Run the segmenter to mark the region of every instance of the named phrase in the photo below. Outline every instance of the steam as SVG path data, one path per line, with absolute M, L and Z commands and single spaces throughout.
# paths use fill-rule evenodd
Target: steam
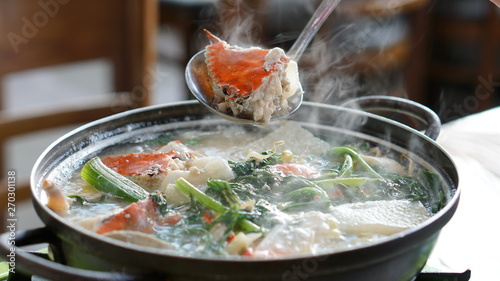
M 302 84 L 305 91 L 304 99 L 313 101 L 331 104 L 340 104 L 344 101 L 354 97 L 374 94 L 385 95 L 403 83 L 400 76 L 401 72 L 391 75 L 390 71 L 382 70 L 376 62 L 372 63 L 370 58 L 366 59 L 363 67 L 356 66 L 356 60 L 368 50 L 375 54 L 383 51 L 385 47 L 392 44 L 407 32 L 406 22 L 402 21 L 397 15 L 401 11 L 388 9 L 385 14 L 369 15 L 355 15 L 346 12 L 340 13 L 334 11 L 313 41 L 302 58 L 298 63 Z M 316 8 L 318 1 L 307 1 L 295 0 L 279 1 L 275 0 L 263 1 L 244 1 L 240 0 L 226 1 L 217 1 L 214 7 L 215 15 L 215 20 L 203 26 L 230 44 L 243 47 L 258 46 L 265 48 L 278 47 L 288 50 L 310 18 Z M 199 44 L 200 50 L 208 43 L 204 37 Z M 346 3 L 341 3 L 338 8 L 339 11 L 345 8 Z M 397 96 L 406 96 L 405 92 L 397 92 Z
M 243 47 L 247 47 L 261 45 L 260 39 L 262 36 L 262 25 L 259 19 L 260 15 L 259 9 L 257 1 L 250 1 L 236 0 L 234 1 L 216 1 L 215 7 L 216 17 L 217 20 L 212 27 L 215 33 L 218 37 L 232 45 L 237 45 Z
M 305 99 L 313 101 L 330 103 L 331 104 L 338 104 L 342 101 L 356 96 L 361 88 L 356 74 L 352 74 L 348 72 L 349 66 L 344 63 L 344 54 L 337 52 L 331 52 L 333 38 L 317 38 L 311 45 L 304 55 L 299 65 L 301 71 L 300 73 L 303 86 L 306 92 Z
M 371 95 L 394 95 L 407 98 L 402 86 L 404 83 L 401 70 L 403 57 L 384 56 L 380 59 L 375 57 L 394 45 L 407 39 L 408 25 L 397 5 L 376 14 L 358 14 L 345 10 L 353 3 L 345 1 L 340 4 L 320 30 L 298 63 L 301 82 L 304 90 L 304 99 L 321 103 L 339 105 L 355 97 Z M 216 15 L 215 20 L 202 27 L 208 29 L 230 44 L 243 47 L 258 46 L 265 48 L 278 47 L 288 50 L 309 20 L 319 1 L 288 0 L 284 1 L 273 0 L 263 1 L 219 0 L 214 8 Z M 344 124 L 351 124 L 353 129 L 363 125 L 364 120 L 339 120 L 344 118 L 338 115 L 334 122 Z M 200 41 L 200 49 L 207 45 L 207 40 Z M 311 118 L 325 119 L 321 116 L 312 116 L 319 113 L 310 114 Z M 363 63 L 359 64 L 359 57 L 364 57 Z M 387 141 L 392 137 L 388 131 Z

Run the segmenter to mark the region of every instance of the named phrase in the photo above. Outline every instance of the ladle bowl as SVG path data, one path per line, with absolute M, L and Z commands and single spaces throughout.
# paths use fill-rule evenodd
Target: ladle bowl
M 240 118 L 220 111 L 212 106 L 214 94 L 212 87 L 211 78 L 208 73 L 208 69 L 205 60 L 205 50 L 202 50 L 193 56 L 188 63 L 185 70 L 185 75 L 187 86 L 194 96 L 198 100 L 212 112 L 234 122 L 243 123 L 251 123 L 259 125 L 264 123 L 250 119 Z M 314 13 L 306 26 L 290 49 L 287 54 L 291 59 L 297 62 L 299 61 L 304 51 L 328 17 L 341 0 L 323 0 Z M 303 99 L 303 95 L 302 91 L 298 91 L 287 100 L 289 106 L 288 110 L 282 111 L 276 111 L 271 117 L 271 121 L 286 118 L 296 111 L 302 103 Z

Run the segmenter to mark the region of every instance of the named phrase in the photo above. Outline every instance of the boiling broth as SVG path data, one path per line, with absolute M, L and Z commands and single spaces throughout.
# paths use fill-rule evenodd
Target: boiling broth
M 150 178 L 125 176 L 154 195 L 160 195 L 167 201 L 161 204 L 161 215 L 156 204 L 151 214 L 156 217 L 139 217 L 152 223 L 146 232 L 135 224 L 105 232 L 98 230 L 111 221 L 131 221 L 129 216 L 135 216 L 129 208 L 134 204 L 97 189 L 81 178 L 80 170 L 75 171 L 68 181 L 60 185 L 62 192 L 73 199 L 71 208 L 62 215 L 75 224 L 93 231 L 132 243 L 150 246 L 135 232 L 145 233 L 159 243 L 154 246 L 180 255 L 205 256 L 226 256 L 268 258 L 284 256 L 317 254 L 347 249 L 376 242 L 421 224 L 441 208 L 446 201 L 439 175 L 422 167 L 423 163 L 383 145 L 354 137 L 338 137 L 330 132 L 313 133 L 294 122 L 286 122 L 282 126 L 263 129 L 254 127 L 222 126 L 208 129 L 159 132 L 153 136 L 136 136 L 118 145 L 109 146 L 97 152 L 99 159 L 134 154 L 147 154 L 179 150 L 178 154 L 186 153 L 191 154 L 187 159 L 177 158 L 171 159 L 168 172 L 148 174 L 147 177 L 158 177 L 157 185 L 151 186 Z M 183 192 L 177 183 L 180 178 L 186 179 L 190 186 L 216 202 L 223 210 L 216 211 L 190 192 Z M 222 186 L 221 191 L 206 182 L 213 179 Z

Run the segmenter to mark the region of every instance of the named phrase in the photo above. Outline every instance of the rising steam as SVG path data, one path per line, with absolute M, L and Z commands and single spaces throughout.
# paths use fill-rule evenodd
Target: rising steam
M 394 10 L 382 15 L 366 15 L 362 17 L 350 14 L 346 17 L 346 13 L 339 14 L 334 11 L 311 44 L 299 62 L 300 75 L 305 93 L 304 99 L 332 104 L 339 104 L 353 97 L 375 94 L 380 95 L 388 94 L 394 84 L 401 84 L 400 72 L 395 76 L 388 73 L 375 63 L 365 66 L 363 70 L 356 66 L 356 59 L 366 51 L 373 49 L 372 42 L 377 43 L 378 52 L 383 51 L 384 45 L 393 43 L 394 37 L 390 38 L 380 31 L 387 27 L 397 27 L 388 33 L 400 35 L 407 31 L 404 23 L 392 21 L 398 11 Z M 270 0 L 263 1 L 221 0 L 216 2 L 215 10 L 215 20 L 207 23 L 202 27 L 210 30 L 220 38 L 233 45 L 238 45 L 242 47 L 259 46 L 264 48 L 281 47 L 286 51 L 292 44 L 315 10 L 318 1 L 289 0 L 285 1 Z M 207 42 L 205 38 L 198 43 L 201 50 Z M 364 76 L 363 72 L 368 67 L 370 72 L 370 77 Z M 341 3 L 337 9 L 341 10 L 344 3 Z M 404 93 L 397 94 L 405 97 Z

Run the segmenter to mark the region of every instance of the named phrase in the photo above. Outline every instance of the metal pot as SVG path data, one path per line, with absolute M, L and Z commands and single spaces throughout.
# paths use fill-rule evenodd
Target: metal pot
M 16 269 L 54 280 L 308 280 L 412 280 L 424 266 L 442 227 L 451 219 L 458 205 L 459 195 L 457 170 L 449 156 L 433 139 L 418 131 L 398 122 L 366 112 L 345 107 L 306 102 L 290 119 L 300 122 L 302 126 L 315 133 L 327 132 L 342 138 L 364 139 L 411 155 L 420 162 L 441 174 L 443 181 L 443 190 L 448 196 L 448 201 L 444 208 L 424 223 L 387 240 L 361 247 L 314 256 L 272 259 L 240 260 L 188 257 L 162 253 L 154 249 L 131 245 L 101 236 L 72 225 L 42 204 L 41 180 L 50 173 L 58 173 L 60 180 L 64 180 L 70 172 L 105 148 L 130 139 L 180 128 L 208 128 L 228 122 L 211 114 L 195 100 L 165 105 L 153 106 L 125 112 L 87 124 L 67 134 L 52 144 L 39 158 L 32 171 L 31 184 L 34 206 L 39 216 L 46 225 L 43 229 L 16 232 L 16 246 L 45 242 L 49 243 L 58 262 L 54 262 L 35 256 L 16 248 Z M 428 124 L 427 134 L 436 137 L 439 132 L 439 120 L 434 113 L 422 106 L 403 99 L 384 97 L 373 97 L 368 100 L 362 99 L 360 104 L 365 108 L 376 105 L 385 109 L 389 108 L 424 117 L 418 118 Z M 6 255 L 12 250 L 6 242 L 8 234 L 2 234 L 1 253 Z

